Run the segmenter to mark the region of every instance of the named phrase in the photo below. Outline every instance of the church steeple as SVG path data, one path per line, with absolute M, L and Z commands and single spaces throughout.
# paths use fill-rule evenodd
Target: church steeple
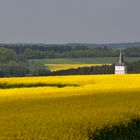
M 119 59 L 118 63 L 121 64 L 123 63 L 123 57 L 121 51 L 120 49 L 120 51 Z
M 124 65 L 123 57 L 120 49 L 120 54 L 119 55 L 117 64 L 115 66 L 115 74 L 126 74 L 127 72 L 127 68 L 125 64 Z

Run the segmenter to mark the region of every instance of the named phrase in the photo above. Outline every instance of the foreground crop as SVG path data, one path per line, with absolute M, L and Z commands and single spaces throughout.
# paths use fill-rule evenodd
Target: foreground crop
M 11 88 L 0 89 L 0 139 L 43 139 L 51 140 L 56 139 L 65 140 L 70 139 L 74 140 L 79 139 L 125 139 L 139 139 L 140 123 L 139 119 L 140 113 L 140 84 L 140 75 L 100 75 L 96 76 L 73 76 L 51 77 L 40 77 L 18 78 L 8 78 L 0 79 L 0 85 L 4 84 L 11 85 L 16 85 Z M 35 87 L 32 85 L 42 83 L 44 84 L 43 88 L 42 86 Z M 21 87 L 16 86 L 21 84 L 24 85 L 31 85 L 27 89 L 25 86 Z M 57 84 L 62 85 L 69 85 L 60 88 L 56 86 Z M 54 86 L 45 86 L 45 84 L 48 85 L 50 84 Z M 76 85 L 78 86 L 71 86 Z

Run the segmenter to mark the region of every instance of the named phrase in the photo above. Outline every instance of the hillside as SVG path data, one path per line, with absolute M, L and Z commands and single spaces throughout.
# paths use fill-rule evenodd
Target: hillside
M 48 71 L 51 69 L 46 69 L 46 64 L 51 64 L 50 62 L 54 62 L 52 64 L 56 64 L 60 63 L 60 59 L 61 60 L 61 64 L 65 63 L 70 64 L 78 63 L 87 64 L 99 64 L 97 63 L 104 64 L 114 64 L 116 60 L 116 57 L 118 57 L 119 53 L 119 47 L 123 46 L 122 47 L 126 45 L 127 47 L 132 45 L 134 47 L 128 48 L 124 48 L 122 52 L 125 57 L 129 58 L 128 62 L 132 62 L 133 60 L 138 61 L 140 57 L 140 50 L 139 43 L 126 43 L 122 44 L 109 44 L 109 47 L 104 44 L 105 45 L 96 44 L 96 48 L 92 47 L 91 48 L 92 44 L 47 44 L 0 44 L 0 77 L 13 76 L 21 76 L 42 75 L 50 75 L 52 74 Z M 139 70 L 135 67 L 136 70 L 134 72 L 134 66 L 132 72 L 132 67 L 131 69 L 131 73 L 139 72 Z M 97 67 L 96 73 L 100 74 L 103 72 L 99 72 L 98 68 Z M 115 48 L 110 48 L 110 46 L 115 46 L 118 47 L 117 49 L 114 47 Z M 75 71 L 74 73 L 80 74 L 77 70 L 73 70 Z M 82 71 L 82 74 L 86 74 L 83 70 L 79 70 Z M 78 68 L 78 66 L 74 66 L 74 68 Z M 109 69 L 107 68 L 102 68 L 105 69 Z M 94 73 L 89 72 L 92 74 Z M 61 69 L 63 68 L 58 68 Z

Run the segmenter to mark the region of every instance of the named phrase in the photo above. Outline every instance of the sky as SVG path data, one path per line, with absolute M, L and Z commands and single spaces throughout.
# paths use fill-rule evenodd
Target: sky
M 49 44 L 74 43 L 109 43 L 132 42 L 140 42 L 140 0 L 0 0 L 0 43 L 45 43 Z

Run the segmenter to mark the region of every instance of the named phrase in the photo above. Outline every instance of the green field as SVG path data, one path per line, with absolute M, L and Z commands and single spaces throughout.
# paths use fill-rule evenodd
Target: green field
M 112 57 L 98 57 L 94 58 L 64 58 L 48 59 L 35 59 L 29 60 L 30 63 L 43 64 L 101 64 L 106 63 L 104 64 L 116 63 L 117 59 L 118 58 Z M 131 62 L 140 60 L 140 57 L 127 57 L 129 58 L 125 58 L 124 57 L 125 61 Z

